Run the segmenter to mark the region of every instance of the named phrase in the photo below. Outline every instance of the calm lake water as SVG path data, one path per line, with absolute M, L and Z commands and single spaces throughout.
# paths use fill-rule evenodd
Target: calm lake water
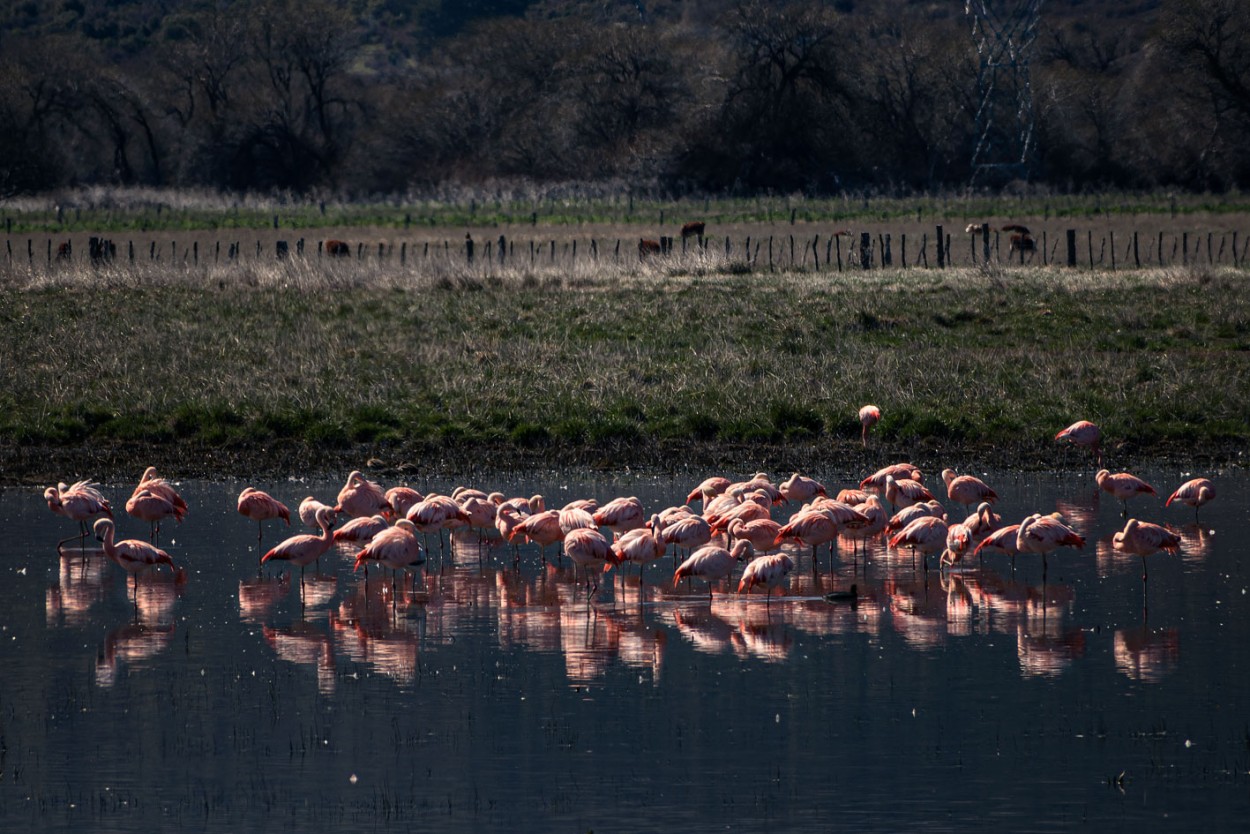
M 865 558 L 839 548 L 831 574 L 825 549 L 815 579 L 805 550 L 783 600 L 672 588 L 672 559 L 606 576 L 599 593 L 588 596 L 568 566 L 542 566 L 536 545 L 523 547 L 518 568 L 506 546 L 457 533 L 452 553 L 432 552 L 422 591 L 390 595 L 389 579 L 354 574 L 346 547 L 300 578 L 279 563 L 257 578 L 256 525 L 234 512 L 241 483 L 182 482 L 191 513 L 181 527 L 167 524 L 162 543 L 189 576 L 179 587 L 165 574 L 143 580 L 133 603 L 123 573 L 94 550 L 55 552 L 74 524 L 49 512 L 37 489 L 0 489 L 5 536 L 0 557 L 0 825 L 3 830 L 353 831 L 384 828 L 449 831 L 868 830 L 1243 829 L 1250 812 L 1250 580 L 1241 566 L 1250 530 L 1250 481 L 1243 472 L 1212 474 L 1219 496 L 1193 524 L 1193 510 L 1152 499 L 1131 502 L 1132 516 L 1176 525 L 1185 537 L 1181 556 L 1151 555 L 1145 587 L 1139 559 L 1112 553 L 1109 537 L 1122 526 L 1118 501 L 1096 495 L 1092 473 L 985 475 L 1003 497 L 997 508 L 1008 521 L 1059 508 L 1089 541 L 1082 553 L 1067 548 L 1050 557 L 1045 581 L 1037 558 L 993 556 L 955 575 L 913 570 L 911 558 L 874 545 Z M 680 502 L 698 480 L 598 479 L 577 475 L 475 484 L 511 495 L 544 494 L 554 507 L 576 497 L 638 496 L 650 512 Z M 294 507 L 307 494 L 332 502 L 341 483 L 253 483 Z M 1164 497 L 1192 473 L 1144 471 Z M 856 582 L 859 606 L 827 603 L 822 594 Z M 118 512 L 121 537 L 145 538 L 147 526 Z M 132 485 L 109 484 L 104 491 L 120 509 Z M 264 548 L 296 531 L 266 524 Z M 450 491 L 452 484 L 413 481 L 417 489 Z

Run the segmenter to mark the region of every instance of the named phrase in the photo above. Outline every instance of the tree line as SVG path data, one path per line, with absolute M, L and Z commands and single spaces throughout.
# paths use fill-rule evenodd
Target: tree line
M 972 157 L 978 138 L 979 60 L 963 3 L 875 2 L 620 3 L 526 2 L 447 4 L 310 0 L 214 0 L 177 4 L 136 1 L 135 24 L 105 13 L 125 4 L 9 4 L 0 21 L 0 197 L 92 183 L 364 195 L 518 177 L 542 182 L 621 181 L 675 193 L 793 191 L 827 195 L 851 188 L 895 194 L 963 187 L 973 180 Z M 1080 3 L 1048 3 L 1032 53 L 1034 144 L 1028 180 L 1057 190 L 1150 189 L 1229 190 L 1250 185 L 1250 5 L 1240 0 Z

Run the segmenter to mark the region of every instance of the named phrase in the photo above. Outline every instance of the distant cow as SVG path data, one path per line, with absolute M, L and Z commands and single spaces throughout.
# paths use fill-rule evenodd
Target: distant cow
M 349 244 L 344 241 L 332 239 L 325 241 L 324 248 L 325 254 L 329 256 L 340 257 L 350 256 L 351 252 L 351 248 Z
M 701 221 L 692 221 L 684 224 L 681 228 L 681 236 L 683 240 L 687 239 L 691 237 L 696 237 L 701 240 L 705 232 L 705 222 Z
M 72 247 L 71 242 L 67 240 L 58 245 L 56 251 L 56 256 L 58 260 L 69 260 L 72 256 Z
M 974 223 L 967 226 L 965 230 L 965 233 L 972 235 L 983 233 L 987 228 L 987 224 L 980 224 Z
M 640 238 L 638 248 L 640 261 L 644 260 L 651 256 L 657 256 L 661 254 L 662 250 L 660 241 L 651 239 Z
M 1009 224 L 1002 227 L 1002 232 L 1016 233 L 1027 237 L 1031 235 L 1030 231 L 1027 227 L 1020 224 Z
M 1009 254 L 1019 251 L 1023 257 L 1024 252 L 1032 253 L 1036 251 L 1036 241 L 1027 233 L 1011 234 L 1009 246 Z

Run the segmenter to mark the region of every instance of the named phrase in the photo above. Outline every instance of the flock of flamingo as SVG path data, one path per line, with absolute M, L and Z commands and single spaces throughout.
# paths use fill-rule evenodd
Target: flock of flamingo
M 885 534 L 890 548 L 908 548 L 928 572 L 930 556 L 937 556 L 939 570 L 955 569 L 966 557 L 992 553 L 1017 554 L 1040 554 L 1045 575 L 1047 556 L 1063 547 L 1083 548 L 1086 539 L 1058 513 L 1030 515 L 1013 525 L 992 510 L 999 494 L 981 479 L 947 469 L 941 475 L 947 497 L 967 515 L 957 522 L 924 483 L 921 471 L 907 462 L 884 467 L 831 497 L 825 485 L 798 473 L 776 485 L 763 473 L 736 483 L 723 476 L 709 477 L 693 488 L 683 504 L 649 513 L 636 497 L 618 497 L 601 505 L 594 499 L 578 499 L 559 509 L 547 509 L 541 495 L 523 498 L 459 486 L 451 495 L 422 494 L 405 485 L 385 489 L 353 470 L 332 506 L 309 495 L 297 507 L 297 518 L 318 533 L 293 535 L 261 554 L 260 565 L 281 560 L 303 569 L 321 558 L 336 543 L 356 544 L 355 570 L 373 563 L 392 570 L 392 584 L 400 572 L 416 573 L 425 562 L 429 535 L 458 528 L 494 531 L 520 555 L 519 543 L 538 544 L 543 562 L 552 544 L 584 571 L 586 585 L 598 588 L 598 575 L 633 563 L 640 571 L 674 549 L 674 564 L 684 549 L 687 556 L 674 570 L 673 584 L 699 578 L 709 592 L 743 565 L 736 593 L 765 589 L 768 602 L 795 568 L 795 558 L 782 545 L 811 549 L 812 570 L 818 570 L 817 547 L 829 544 L 831 571 L 834 541 L 840 537 L 858 545 Z M 79 523 L 79 533 L 58 543 L 86 540 L 90 517 L 105 555 L 133 578 L 136 595 L 140 574 L 164 564 L 183 582 L 186 576 L 158 544 L 161 523 L 171 517 L 180 523 L 189 508 L 172 484 L 149 467 L 125 504 L 126 513 L 149 524 L 150 540 L 116 540 L 112 506 L 96 484 L 86 480 L 47 488 L 43 494 L 50 510 Z M 1131 517 L 1114 537 L 1115 551 L 1140 556 L 1146 581 L 1145 557 L 1161 551 L 1177 553 L 1181 537 L 1166 527 Z M 238 496 L 237 512 L 256 522 L 259 552 L 266 521 L 292 522 L 288 505 L 250 486 Z M 1098 469 L 1096 486 L 1122 502 L 1126 517 L 1128 500 L 1158 493 L 1138 476 Z M 1164 506 L 1177 502 L 1198 509 L 1216 496 L 1212 482 L 1196 477 L 1172 491 Z M 1082 420 L 1057 433 L 1056 439 L 1089 448 L 1101 467 L 1101 432 L 1095 424 Z M 871 404 L 860 410 L 864 444 L 881 411 Z M 772 519 L 773 507 L 790 503 L 801 505 L 785 524 Z M 831 601 L 856 598 L 854 587 L 827 595 Z

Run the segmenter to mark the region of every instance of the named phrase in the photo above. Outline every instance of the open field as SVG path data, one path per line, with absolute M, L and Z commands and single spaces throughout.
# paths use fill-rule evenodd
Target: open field
M 1043 464 L 1059 455 L 1049 438 L 1077 417 L 1096 420 L 1111 440 L 1111 460 L 1170 453 L 1235 462 L 1250 435 L 1250 311 L 1243 270 L 1204 264 L 1124 271 L 1022 267 L 844 270 L 726 258 L 716 247 L 640 264 L 636 257 L 569 258 L 559 244 L 556 259 L 467 260 L 455 249 L 442 256 L 341 259 L 247 257 L 232 261 L 150 261 L 12 266 L 0 290 L 0 477 L 8 481 L 125 471 L 148 459 L 185 475 L 323 468 L 370 458 L 387 467 L 470 467 L 478 463 L 679 466 L 707 463 L 794 465 L 844 459 L 857 469 L 888 455 L 950 450 L 970 461 Z M 861 452 L 855 412 L 866 401 L 883 407 L 879 448 Z

